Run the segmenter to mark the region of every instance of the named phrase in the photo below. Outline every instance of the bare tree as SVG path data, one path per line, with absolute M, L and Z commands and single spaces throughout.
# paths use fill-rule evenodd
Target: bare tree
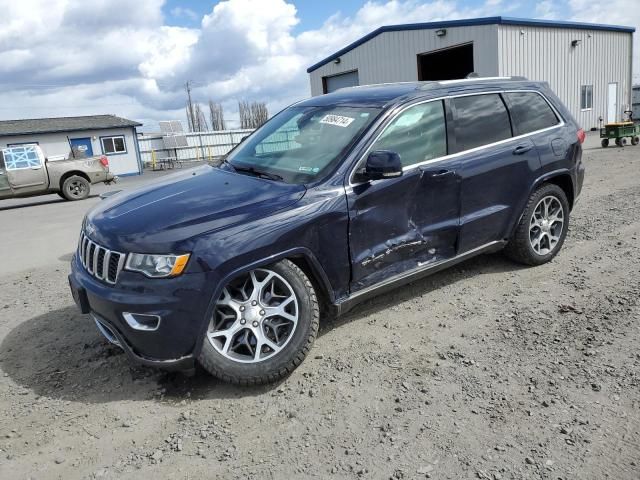
M 238 104 L 240 123 L 240 128 L 247 129 L 257 128 L 267 121 L 268 117 L 268 110 L 265 102 L 250 102 L 246 100 L 241 100 Z
M 217 131 L 221 130 L 225 130 L 225 126 L 224 113 L 223 109 L 222 104 L 213 102 L 212 100 L 209 100 L 209 104 L 210 122 L 212 130 Z
M 252 128 L 251 125 L 250 105 L 248 101 L 244 100 L 238 101 L 238 107 L 240 124 L 240 128 L 243 129 Z
M 251 106 L 251 112 L 254 125 L 253 129 L 254 128 L 258 128 L 268 120 L 268 110 L 265 102 L 253 102 Z
M 195 122 L 193 131 L 200 132 L 204 131 L 208 131 L 208 125 L 205 114 L 200 104 L 194 104 L 194 118 Z

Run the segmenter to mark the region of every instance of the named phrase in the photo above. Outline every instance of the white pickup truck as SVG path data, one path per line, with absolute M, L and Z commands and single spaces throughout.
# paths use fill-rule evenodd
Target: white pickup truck
M 24 197 L 55 193 L 67 200 L 80 200 L 88 197 L 91 184 L 102 182 L 108 184 L 116 181 L 117 177 L 109 172 L 109 163 L 106 156 L 85 157 L 80 151 L 72 150 L 68 159 L 50 161 L 46 158 L 38 145 L 24 145 L 0 149 L 0 199 Z

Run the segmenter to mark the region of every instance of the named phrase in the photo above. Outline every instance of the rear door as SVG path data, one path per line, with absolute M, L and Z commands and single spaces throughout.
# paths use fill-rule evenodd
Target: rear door
M 411 106 L 394 117 L 367 151 L 390 150 L 399 154 L 403 165 L 403 175 L 399 178 L 374 181 L 352 186 L 348 191 L 350 222 L 350 250 L 352 266 L 352 291 L 356 291 L 397 275 L 424 267 L 430 263 L 454 256 L 459 224 L 459 183 L 456 171 L 458 160 L 448 158 L 447 136 L 444 104 L 441 99 Z
M 461 196 L 461 219 L 459 252 L 463 253 L 507 237 L 514 221 L 521 213 L 523 200 L 527 198 L 534 176 L 540 165 L 537 149 L 530 137 L 524 136 L 514 138 L 509 113 L 500 93 L 488 93 L 460 96 L 452 99 L 452 108 L 455 122 L 456 144 L 460 156 Z
M 5 166 L 9 183 L 15 195 L 19 195 L 37 192 L 46 190 L 48 178 L 44 164 L 44 159 L 40 148 L 36 145 L 25 145 L 8 148 L 3 150 Z
M 503 96 L 510 111 L 515 135 L 525 135 L 529 136 L 537 148 L 543 170 L 548 171 L 566 167 L 567 156 L 570 152 L 571 141 L 561 127 L 563 123 L 559 116 L 551 106 L 545 97 L 538 92 L 531 91 L 504 92 Z M 575 142 L 575 135 L 573 135 L 572 141 Z

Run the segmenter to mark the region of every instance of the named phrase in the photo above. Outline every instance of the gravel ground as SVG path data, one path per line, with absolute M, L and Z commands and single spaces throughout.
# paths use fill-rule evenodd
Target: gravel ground
M 197 478 L 268 479 L 290 478 L 453 479 L 640 479 L 640 219 L 640 148 L 586 149 L 587 180 L 573 215 L 569 236 L 560 255 L 549 265 L 522 269 L 499 254 L 483 256 L 363 304 L 346 317 L 325 323 L 309 357 L 289 378 L 279 384 L 257 388 L 241 388 L 222 384 L 201 373 L 188 377 L 130 365 L 122 352 L 104 342 L 89 319 L 76 311 L 66 287 L 67 264 L 53 257 L 48 265 L 3 276 L 0 282 L 0 449 L 0 478 L 192 479 Z

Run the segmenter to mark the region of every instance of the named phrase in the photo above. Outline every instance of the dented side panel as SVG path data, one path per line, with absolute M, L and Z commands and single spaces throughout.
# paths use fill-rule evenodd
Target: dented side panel
M 401 178 L 380 181 L 354 187 L 348 195 L 350 223 L 349 240 L 352 269 L 351 291 L 354 292 L 390 277 L 426 264 L 455 256 L 459 225 L 460 183 L 455 170 L 455 161 L 437 163 L 437 168 L 416 168 L 407 170 Z M 444 169 L 450 169 L 450 175 L 440 175 Z

